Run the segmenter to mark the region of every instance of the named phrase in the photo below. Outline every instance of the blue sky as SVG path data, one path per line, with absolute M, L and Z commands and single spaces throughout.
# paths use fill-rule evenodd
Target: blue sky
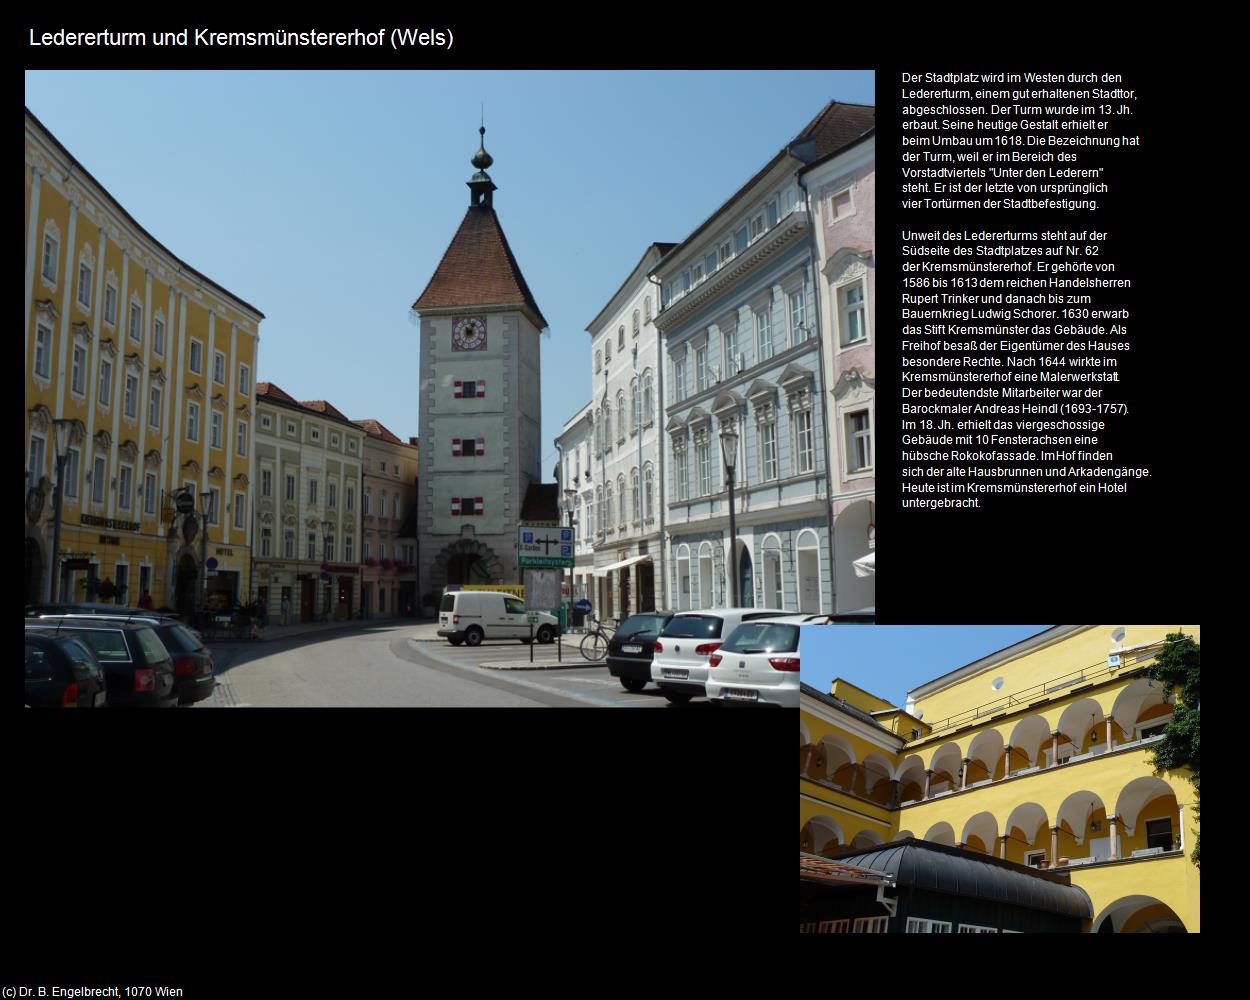
M 178 256 L 263 312 L 258 379 L 275 382 L 298 399 L 326 398 L 354 419 L 375 417 L 404 439 L 417 433 L 417 338 L 407 310 L 423 289 L 465 213 L 481 106 L 484 101 L 496 212 L 550 330 L 543 344 L 543 472 L 548 481 L 557 459 L 553 439 L 591 393 L 590 346 L 585 330 L 652 242 L 683 240 L 832 99 L 874 104 L 873 72 L 800 71 L 110 72 L 26 72 L 26 105 L 147 230 Z
M 842 624 L 805 628 L 802 640 L 801 682 L 827 693 L 834 678 L 840 677 L 881 698 L 903 708 L 907 690 L 1053 626 L 1045 625 L 1016 625 L 888 626 Z

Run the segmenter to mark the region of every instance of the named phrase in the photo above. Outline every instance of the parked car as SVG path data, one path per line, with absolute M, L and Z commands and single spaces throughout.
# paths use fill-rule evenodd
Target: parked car
M 668 622 L 654 646 L 651 677 L 659 686 L 671 704 L 685 704 L 696 696 L 704 696 L 708 671 L 708 659 L 721 645 L 724 638 L 743 621 L 786 615 L 786 611 L 775 609 L 730 608 L 679 612 Z
M 93 652 L 81 639 L 68 635 L 43 635 L 27 631 L 25 639 L 25 705 L 32 707 L 73 707 L 94 708 L 107 706 L 106 675 Z
M 817 623 L 805 621 L 810 615 L 789 615 L 741 622 L 717 651 L 710 656 L 705 695 L 715 704 L 738 702 L 798 708 L 800 688 L 800 644 L 804 625 Z
M 176 619 L 141 611 L 130 615 L 62 615 L 62 620 L 75 619 L 91 621 L 100 619 L 145 624 L 152 628 L 173 660 L 179 705 L 188 705 L 210 697 L 215 687 L 214 663 L 211 651 L 206 648 L 199 632 L 184 625 Z
M 69 614 L 104 615 L 113 616 L 150 615 L 154 612 L 107 603 L 70 602 L 45 605 L 27 605 L 25 609 L 25 617 L 39 617 Z
M 174 707 L 178 701 L 173 660 L 150 625 L 85 616 L 75 617 L 60 616 L 25 620 L 26 635 L 58 635 L 78 638 L 91 648 L 104 670 L 108 706 L 155 707 Z
M 619 679 L 622 686 L 626 691 L 635 692 L 641 691 L 651 679 L 651 666 L 655 641 L 676 612 L 669 611 L 653 611 L 634 614 L 624 620 L 608 643 L 606 659 L 610 674 Z
M 559 632 L 559 620 L 551 614 L 539 612 L 532 633 L 523 601 L 507 593 L 482 591 L 457 591 L 444 594 L 440 603 L 438 635 L 446 638 L 454 647 L 464 643 L 470 646 L 477 646 L 485 639 L 516 639 L 528 645 L 531 635 L 541 643 L 552 643 Z

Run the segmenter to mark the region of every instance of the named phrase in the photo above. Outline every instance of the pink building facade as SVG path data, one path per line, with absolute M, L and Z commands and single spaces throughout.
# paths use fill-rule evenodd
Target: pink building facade
M 875 267 L 875 133 L 870 133 L 858 143 L 806 168 L 801 175 L 815 220 L 819 259 L 822 356 L 830 453 L 829 484 L 834 544 L 835 610 L 840 613 L 875 607 Z

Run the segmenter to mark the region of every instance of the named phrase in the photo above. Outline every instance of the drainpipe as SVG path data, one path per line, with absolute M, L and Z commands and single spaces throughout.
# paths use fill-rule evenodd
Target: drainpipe
M 825 398 L 824 371 L 824 351 L 819 266 L 819 249 L 816 237 L 816 214 L 813 209 L 812 199 L 800 173 L 796 173 L 796 180 L 803 193 L 809 217 L 809 242 L 811 246 L 811 268 L 813 280 L 815 326 L 818 349 L 817 382 L 822 414 L 828 520 L 828 544 L 830 559 L 830 612 L 836 612 L 837 590 L 834 536 L 833 499 L 834 470 L 831 461 L 831 446 L 829 430 L 828 402 Z

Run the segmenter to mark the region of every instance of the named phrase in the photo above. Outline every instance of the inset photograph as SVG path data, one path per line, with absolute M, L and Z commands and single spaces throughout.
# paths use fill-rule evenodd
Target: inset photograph
M 805 628 L 800 708 L 800 933 L 1183 933 L 1200 931 L 1199 832 L 1200 627 L 1196 625 L 916 626 Z

